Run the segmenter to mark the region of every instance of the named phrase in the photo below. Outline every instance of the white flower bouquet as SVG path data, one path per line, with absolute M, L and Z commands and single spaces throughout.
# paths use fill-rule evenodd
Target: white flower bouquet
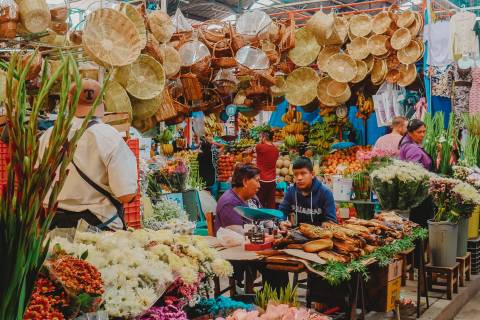
M 408 210 L 413 207 L 416 207 L 428 197 L 429 180 L 432 174 L 422 167 L 413 163 L 396 160 L 391 164 L 375 170 L 370 174 L 372 185 L 384 210 Z

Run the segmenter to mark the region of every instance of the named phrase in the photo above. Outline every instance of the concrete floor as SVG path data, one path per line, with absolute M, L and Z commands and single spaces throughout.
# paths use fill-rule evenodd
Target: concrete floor
M 456 320 L 467 320 L 480 319 L 480 292 L 475 295 L 476 296 L 469 301 L 454 318 Z

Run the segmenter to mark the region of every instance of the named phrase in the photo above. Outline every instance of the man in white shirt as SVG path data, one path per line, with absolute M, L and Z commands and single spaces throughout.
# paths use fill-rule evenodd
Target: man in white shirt
M 377 140 L 374 146 L 373 150 L 380 150 L 394 156 L 399 156 L 399 145 L 400 141 L 407 131 L 407 126 L 408 122 L 407 118 L 402 116 L 398 116 L 393 118 L 392 123 L 392 132 L 381 137 Z
M 65 228 L 76 227 L 79 220 L 83 219 L 90 224 L 105 230 L 112 230 L 125 228 L 123 220 L 123 204 L 131 202 L 135 197 L 138 187 L 136 158 L 117 130 L 109 125 L 102 123 L 100 119 L 104 114 L 104 107 L 101 103 L 97 108 L 94 117 L 90 122 L 88 127 L 78 142 L 72 163 L 69 164 L 68 176 L 58 198 L 58 208 L 51 225 L 52 229 L 56 227 Z M 99 83 L 90 79 L 83 79 L 81 92 L 75 115 L 72 124 L 71 135 L 80 128 L 84 119 L 88 114 L 101 90 Z M 42 156 L 52 133 L 51 127 L 40 137 L 40 156 Z M 72 85 L 71 94 L 76 91 L 76 85 Z

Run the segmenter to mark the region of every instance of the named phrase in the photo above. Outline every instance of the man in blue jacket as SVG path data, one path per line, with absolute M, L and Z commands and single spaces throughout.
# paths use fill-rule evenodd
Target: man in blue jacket
M 279 208 L 288 218 L 291 213 L 294 213 L 294 218 L 295 224 L 306 223 L 316 225 L 320 225 L 324 222 L 329 221 L 337 222 L 336 215 L 336 208 L 332 192 L 314 176 L 312 162 L 307 157 L 301 157 L 293 162 L 293 171 L 295 179 L 295 185 L 289 188 Z M 288 225 L 289 221 L 284 224 Z

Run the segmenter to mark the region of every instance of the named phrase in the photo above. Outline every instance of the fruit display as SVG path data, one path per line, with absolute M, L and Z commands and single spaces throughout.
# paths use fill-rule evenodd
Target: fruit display
M 273 139 L 274 142 L 283 141 L 285 137 L 284 131 L 282 130 L 274 130 L 274 134 Z
M 237 163 L 251 164 L 254 162 L 254 158 L 255 159 L 253 150 L 251 151 L 244 152 L 238 153 L 235 157 Z
M 206 136 L 213 136 L 211 137 L 219 136 L 223 136 L 224 134 L 224 127 L 217 115 L 213 113 L 212 113 L 207 116 L 205 116 L 205 132 Z
M 356 115 L 358 118 L 363 119 L 365 120 L 369 118 L 371 114 L 374 110 L 374 106 L 372 97 L 369 97 L 368 99 L 364 96 L 363 92 L 357 92 L 357 101 L 356 105 L 358 109 L 358 111 Z
M 227 149 L 229 152 L 238 153 L 242 152 L 250 148 L 252 148 L 256 145 L 256 141 L 253 139 L 247 138 L 243 138 L 241 139 L 233 142 L 227 145 Z
M 329 106 L 321 104 L 320 107 L 320 116 L 324 117 L 332 114 L 336 112 L 337 106 Z
M 197 162 L 198 158 L 198 153 L 200 153 L 196 150 L 183 150 L 178 152 L 177 151 L 174 155 L 174 158 L 178 159 L 182 159 L 188 164 L 192 162 Z
M 293 182 L 293 176 L 292 161 L 289 155 L 284 155 L 286 156 L 280 156 L 276 164 L 276 171 L 278 178 L 279 176 L 278 181 L 281 182 L 285 181 L 289 183 Z
M 316 154 L 323 155 L 327 153 L 330 149 L 332 144 L 335 140 L 336 135 L 336 131 L 334 127 L 330 125 L 331 120 L 333 116 L 327 116 L 323 118 L 323 122 L 316 122 L 310 129 L 308 137 L 309 144 L 313 149 Z
M 362 152 L 370 150 L 372 148 L 369 146 L 354 146 L 354 147 L 342 150 L 338 150 L 324 157 L 322 164 L 324 174 L 350 174 L 358 172 L 365 168 L 366 162 L 361 160 L 357 159 L 356 155 L 358 151 L 362 151 Z
M 247 131 L 253 128 L 254 126 L 255 118 L 251 117 L 247 117 L 241 113 L 239 113 L 237 119 L 237 123 L 239 130 Z
M 226 182 L 230 179 L 233 174 L 233 172 L 236 161 L 235 155 L 230 153 L 225 153 L 227 154 L 220 155 L 218 161 L 218 181 L 221 182 Z
M 173 144 L 172 146 L 173 134 L 173 130 L 169 128 L 165 128 L 160 134 L 157 138 L 158 142 L 160 143 L 160 147 L 163 155 L 167 157 L 173 155 L 174 151 Z
M 299 112 L 292 110 L 294 109 L 290 109 L 282 116 L 282 121 L 285 123 L 285 127 L 283 128 L 284 136 L 284 143 L 287 148 L 294 148 L 305 141 L 304 131 L 308 129 L 308 124 L 303 122 L 302 121 L 302 114 Z

